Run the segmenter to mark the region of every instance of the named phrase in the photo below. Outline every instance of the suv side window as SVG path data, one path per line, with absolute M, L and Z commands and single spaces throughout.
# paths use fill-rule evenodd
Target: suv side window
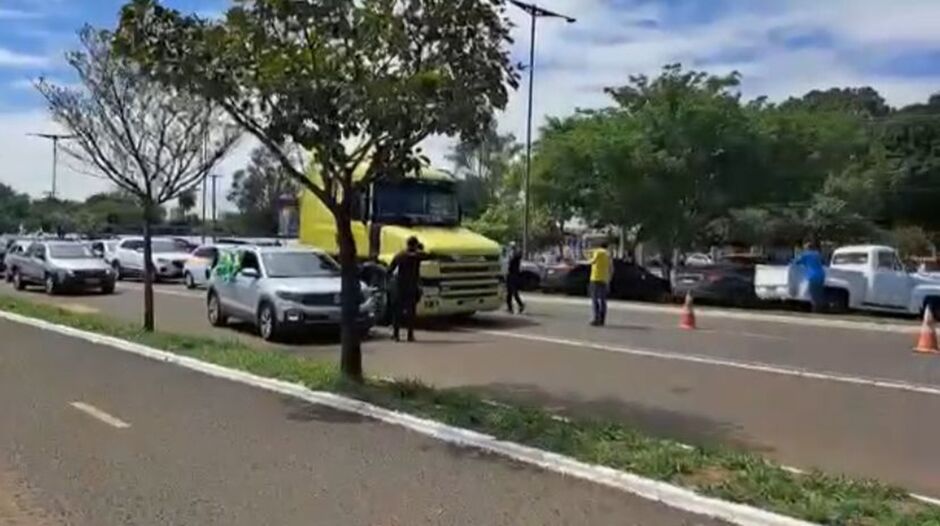
M 42 244 L 36 243 L 31 245 L 28 252 L 29 256 L 37 258 L 44 256 L 45 252 L 45 248 Z
M 143 248 L 143 242 L 140 240 L 127 240 L 121 243 L 120 248 L 131 250 L 137 250 Z
M 261 271 L 261 267 L 257 255 L 252 251 L 244 251 L 242 255 L 240 267 L 241 269 L 252 268 L 257 270 L 260 275 Z

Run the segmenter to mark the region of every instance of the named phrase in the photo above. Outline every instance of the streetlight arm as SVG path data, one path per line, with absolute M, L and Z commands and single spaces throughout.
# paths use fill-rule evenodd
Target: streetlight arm
M 551 11 L 534 4 L 524 2 L 517 0 L 508 0 L 514 5 L 525 11 L 531 15 L 537 17 L 541 17 L 560 18 L 565 20 L 569 23 L 575 23 L 576 19 L 572 17 Z

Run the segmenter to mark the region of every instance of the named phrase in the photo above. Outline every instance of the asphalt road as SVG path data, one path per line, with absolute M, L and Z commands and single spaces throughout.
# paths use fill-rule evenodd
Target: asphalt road
M 330 525 L 583 525 L 718 525 L 716 521 L 686 514 L 617 491 L 442 443 L 393 427 L 77 340 L 8 322 L 0 324 L 0 524 L 26 526 L 71 525 Z
M 935 454 L 940 425 L 932 416 L 940 413 L 940 358 L 916 356 L 911 352 L 914 335 L 898 332 L 837 328 L 753 319 L 729 318 L 702 313 L 699 332 L 677 330 L 677 312 L 626 308 L 611 309 L 609 328 L 595 329 L 587 326 L 588 306 L 532 297 L 527 316 L 487 315 L 460 327 L 433 326 L 419 333 L 419 344 L 396 344 L 387 340 L 383 329 L 365 347 L 366 369 L 373 374 L 417 378 L 444 387 L 463 387 L 575 414 L 617 418 L 659 435 L 699 444 L 726 444 L 756 450 L 791 466 L 879 479 L 930 496 L 940 496 L 940 456 Z M 202 294 L 167 284 L 157 293 L 157 326 L 170 331 L 238 337 L 259 344 L 249 328 L 213 329 L 206 324 Z M 28 297 L 135 321 L 140 318 L 140 284 L 123 283 L 115 296 L 51 297 L 27 292 Z M 334 358 L 338 351 L 334 340 L 326 339 L 277 347 L 291 353 Z M 819 375 L 814 378 L 799 377 L 799 370 Z

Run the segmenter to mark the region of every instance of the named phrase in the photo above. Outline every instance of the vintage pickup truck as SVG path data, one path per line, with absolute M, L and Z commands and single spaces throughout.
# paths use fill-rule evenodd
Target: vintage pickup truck
M 835 312 L 854 310 L 919 314 L 927 307 L 931 308 L 935 315 L 940 314 L 940 279 L 911 273 L 906 270 L 895 249 L 885 246 L 864 245 L 841 247 L 833 253 L 830 266 L 826 268 L 825 296 L 827 310 Z M 810 302 L 804 269 L 796 265 L 782 266 L 758 265 L 755 271 L 755 294 L 763 300 Z

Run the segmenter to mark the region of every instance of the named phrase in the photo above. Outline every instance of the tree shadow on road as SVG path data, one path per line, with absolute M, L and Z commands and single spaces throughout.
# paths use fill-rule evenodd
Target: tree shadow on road
M 593 418 L 623 423 L 649 435 L 671 439 L 698 446 L 722 446 L 767 453 L 774 451 L 772 447 L 756 442 L 736 423 L 711 419 L 690 413 L 670 410 L 610 397 L 587 399 L 572 393 L 561 394 L 547 391 L 536 385 L 526 384 L 492 383 L 467 388 L 482 396 L 500 401 L 541 408 L 564 417 L 575 419 Z M 687 387 L 679 386 L 672 389 L 675 394 L 685 396 L 695 396 Z
M 285 408 L 287 420 L 298 422 L 314 422 L 329 423 L 356 424 L 372 422 L 373 420 L 354 413 L 346 412 L 307 402 L 292 397 L 282 396 L 281 401 Z

